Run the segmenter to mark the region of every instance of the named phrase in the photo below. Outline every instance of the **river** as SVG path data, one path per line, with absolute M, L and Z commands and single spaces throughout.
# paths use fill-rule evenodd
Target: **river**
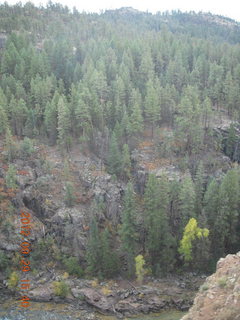
M 18 306 L 18 301 L 10 300 L 0 303 L 0 320 L 81 320 L 94 319 L 93 313 L 82 310 L 77 310 L 73 307 L 69 305 L 65 304 L 47 303 L 42 303 L 32 302 L 30 308 L 23 309 Z M 148 315 L 141 315 L 133 317 L 131 320 L 180 320 L 184 313 L 177 311 L 166 311 L 161 313 Z M 117 318 L 112 316 L 106 316 L 98 315 L 100 320 L 117 320 Z M 130 318 L 124 318 L 124 320 L 129 320 Z M 91 315 L 93 316 L 91 319 Z

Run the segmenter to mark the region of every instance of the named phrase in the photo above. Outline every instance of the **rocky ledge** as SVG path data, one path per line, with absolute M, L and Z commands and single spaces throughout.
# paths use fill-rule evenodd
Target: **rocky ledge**
M 202 282 L 204 277 L 200 277 L 193 274 L 187 276 L 166 278 L 167 279 L 154 279 L 150 278 L 142 285 L 138 285 L 134 281 L 133 283 L 126 280 L 118 280 L 99 283 L 95 280 L 78 279 L 74 277 L 70 277 L 64 280 L 69 289 L 68 295 L 64 298 L 57 296 L 54 290 L 54 282 L 61 280 L 61 275 L 57 273 L 48 274 L 42 273 L 31 279 L 31 289 L 29 292 L 30 301 L 43 303 L 47 302 L 58 303 L 64 303 L 75 308 L 77 310 L 88 310 L 92 312 L 96 311 L 105 315 L 114 315 L 121 318 L 138 314 L 146 314 L 154 312 L 159 312 L 165 310 L 174 309 L 184 311 L 188 310 L 192 304 L 196 292 Z M 19 294 L 15 292 L 16 297 Z
M 228 255 L 224 258 L 221 258 L 218 263 L 216 273 L 207 278 L 204 284 L 200 288 L 199 292 L 194 300 L 194 304 L 187 315 L 180 320 L 240 320 L 240 251 L 235 255 Z

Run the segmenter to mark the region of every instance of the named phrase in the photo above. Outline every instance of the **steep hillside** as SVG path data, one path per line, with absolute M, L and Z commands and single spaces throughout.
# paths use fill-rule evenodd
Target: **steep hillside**
M 46 301 L 72 298 L 70 291 L 76 281 L 80 287 L 83 279 L 114 280 L 120 282 L 124 279 L 134 280 L 133 288 L 169 276 L 169 287 L 181 274 L 184 282 L 179 286 L 184 290 L 189 274 L 207 274 L 214 271 L 218 258 L 240 251 L 240 65 L 239 24 L 223 17 L 204 14 L 174 12 L 154 15 L 127 8 L 96 14 L 80 13 L 49 1 L 47 8 L 38 8 L 31 4 L 10 6 L 6 4 L 0 5 L 0 151 L 0 277 L 2 291 L 17 295 L 24 272 L 28 269 L 33 285 L 31 298 L 40 299 L 47 292 Z M 159 302 L 145 310 L 154 311 L 176 305 L 182 310 L 192 302 L 188 299 L 169 300 L 170 291 L 163 304 Z M 118 310 L 123 313 L 125 305 L 134 302 L 143 311 L 141 292 L 128 298 L 127 293 Z M 31 231 L 22 230 L 20 216 L 31 215 Z M 112 285 L 111 281 L 101 296 L 111 296 Z M 53 282 L 51 288 L 41 291 L 50 278 Z M 91 300 L 87 290 L 85 299 Z M 116 304 L 120 297 L 116 291 Z M 27 269 L 22 265 L 28 263 Z

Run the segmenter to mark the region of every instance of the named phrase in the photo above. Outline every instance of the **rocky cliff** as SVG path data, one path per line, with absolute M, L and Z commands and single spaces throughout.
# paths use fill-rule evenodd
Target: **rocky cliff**
M 180 320 L 240 320 L 240 251 L 235 255 L 227 255 L 225 259 L 220 259 L 217 265 L 216 273 L 207 278 L 204 284 L 200 288 L 199 292 L 194 300 L 194 304 L 187 315 Z

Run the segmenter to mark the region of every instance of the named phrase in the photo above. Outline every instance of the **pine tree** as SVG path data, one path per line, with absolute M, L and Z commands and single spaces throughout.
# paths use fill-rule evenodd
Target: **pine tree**
M 237 141 L 236 129 L 235 128 L 233 124 L 231 124 L 229 130 L 225 144 L 225 148 L 227 156 L 229 156 L 232 160 L 234 154 Z
M 131 161 L 130 157 L 129 148 L 127 144 L 125 144 L 123 145 L 122 158 L 122 172 L 125 179 L 129 179 L 131 175 Z
M 143 128 L 143 120 L 141 106 L 141 95 L 139 91 L 134 89 L 132 91 L 131 100 L 132 108 L 132 112 L 130 117 L 130 121 L 131 125 L 130 130 L 132 134 L 138 134 L 142 132 Z
M 114 276 L 118 272 L 119 268 L 119 263 L 117 255 L 111 248 L 110 243 L 110 234 L 108 229 L 106 228 L 101 234 L 101 263 L 102 275 L 106 278 L 110 278 Z
M 0 105 L 0 134 L 2 134 L 6 133 L 7 128 L 9 127 L 8 122 L 8 120 L 6 112 L 4 108 Z
M 202 210 L 202 206 L 204 191 L 204 169 L 203 164 L 201 161 L 197 169 L 196 175 L 194 180 L 195 190 L 196 200 L 196 204 L 195 209 L 196 207 L 196 212 L 197 216 L 201 214 Z
M 207 97 L 206 97 L 203 103 L 202 118 L 203 125 L 205 130 L 209 128 L 209 126 L 213 113 L 211 105 L 211 100 Z
M 239 233 L 237 228 L 240 214 L 239 215 L 240 201 L 240 177 L 238 167 L 233 169 L 229 170 L 222 180 L 219 191 L 219 212 L 215 222 L 215 228 L 218 241 L 220 248 L 221 244 L 224 253 L 229 252 L 234 252 L 237 248 L 237 244 L 239 240 Z
M 12 162 L 14 159 L 16 155 L 17 149 L 16 145 L 13 139 L 11 132 L 9 128 L 6 129 L 5 140 L 5 147 L 7 152 L 8 162 Z
M 149 253 L 154 274 L 157 275 L 167 272 L 173 265 L 173 250 L 174 242 L 173 238 L 170 233 L 168 222 L 167 215 L 169 208 L 169 186 L 167 177 L 164 175 L 158 180 L 154 174 L 150 174 L 148 179 L 144 196 L 144 208 L 145 226 L 147 234 L 146 247 Z
M 60 146 L 64 151 L 65 147 L 68 151 L 70 148 L 71 143 L 70 130 L 71 126 L 70 119 L 70 114 L 69 109 L 63 97 L 59 97 L 58 108 L 58 142 Z
M 14 165 L 10 164 L 8 170 L 6 174 L 5 181 L 6 179 L 6 184 L 7 188 L 16 189 L 17 187 L 17 183 L 16 185 L 17 180 L 16 175 L 16 169 Z
M 201 118 L 201 113 L 202 111 L 200 107 L 199 95 L 198 90 L 194 87 L 188 86 L 184 91 L 181 100 L 178 111 L 178 115 L 176 117 L 176 121 L 177 129 L 175 132 L 176 140 L 182 144 L 184 141 L 184 147 L 182 151 L 186 151 L 190 154 L 193 152 L 198 152 L 201 147 L 203 143 L 203 130 L 200 122 Z
M 86 256 L 87 264 L 87 272 L 96 277 L 101 276 L 101 267 L 100 263 L 102 255 L 101 250 L 101 245 L 99 231 L 97 223 L 96 218 L 94 217 L 91 222 L 90 226 L 89 239 L 88 237 L 87 252 Z
M 47 134 L 49 138 L 51 144 L 53 145 L 56 143 L 57 139 L 57 106 L 58 100 L 59 98 L 57 93 L 56 92 L 52 100 L 52 101 L 47 103 L 46 106 L 44 113 L 44 122 Z
M 66 191 L 64 199 L 66 204 L 68 207 L 72 207 L 74 205 L 76 198 L 74 194 L 74 189 L 72 183 L 68 182 L 66 182 L 65 187 Z
M 180 207 L 181 218 L 180 225 L 180 230 L 181 232 L 186 225 L 190 218 L 195 218 L 196 216 L 195 210 L 196 196 L 194 187 L 192 179 L 190 174 L 187 174 L 184 178 L 182 182 L 181 188 L 179 193 Z
M 129 117 L 125 109 L 123 112 L 123 116 L 120 124 L 122 131 L 124 139 L 125 137 L 125 142 L 128 143 L 128 141 L 131 131 L 131 124 L 129 120 Z
M 25 102 L 21 99 L 18 101 L 14 100 L 16 99 L 11 99 L 9 107 L 11 114 L 11 119 L 12 125 L 14 132 L 15 135 L 21 136 L 23 135 L 23 131 L 27 117 L 27 108 Z
M 132 277 L 134 274 L 134 259 L 137 245 L 137 241 L 138 235 L 137 237 L 136 214 L 136 202 L 134 196 L 133 185 L 129 182 L 124 196 L 123 202 L 122 223 L 120 234 L 122 242 L 122 248 L 127 260 L 128 272 L 129 277 Z
M 145 109 L 144 108 L 146 116 L 146 117 L 150 124 L 151 124 L 152 132 L 152 136 L 153 138 L 154 128 L 156 124 L 160 119 L 160 101 L 158 93 L 156 89 L 152 80 L 150 80 L 147 84 L 147 90 L 145 100 L 145 105 L 144 103 Z
M 28 109 L 27 115 L 27 119 L 25 124 L 24 131 L 23 133 L 27 136 L 31 138 L 33 138 L 39 135 L 39 132 L 37 128 L 37 113 L 35 109 Z
M 209 184 L 208 183 L 207 189 L 204 195 L 204 201 L 203 199 L 204 207 L 204 211 L 208 220 L 208 223 L 211 229 L 212 230 L 219 211 L 219 186 L 218 182 L 214 179 L 212 179 Z M 213 243 L 217 240 L 213 238 L 212 243 Z M 210 237 L 212 236 L 213 232 L 211 232 Z
M 162 121 L 167 123 L 171 125 L 173 124 L 173 117 L 176 106 L 174 95 L 176 94 L 176 90 L 174 86 L 167 85 L 165 88 L 161 88 L 160 91 L 160 97 L 161 115 Z
M 140 106 L 135 104 L 133 107 L 133 110 L 131 115 L 130 120 L 131 125 L 130 130 L 132 134 L 138 134 L 142 132 L 143 128 L 143 120 L 142 111 L 140 107 Z
M 145 50 L 142 55 L 141 63 L 139 69 L 139 79 L 138 79 L 140 91 L 144 93 L 145 93 L 145 86 L 148 81 L 154 77 L 154 66 L 150 50 Z
M 122 168 L 121 154 L 119 149 L 116 137 L 114 132 L 113 131 L 111 138 L 108 155 L 108 169 L 109 173 L 113 175 L 114 174 L 118 176 L 121 174 Z
M 76 101 L 74 107 L 75 120 L 76 124 L 75 124 L 77 132 L 77 136 L 81 136 L 82 135 L 85 139 L 88 138 L 89 138 L 89 131 L 92 125 L 91 124 L 91 119 L 88 106 L 85 102 L 83 96 L 79 94 L 77 94 L 76 97 Z

